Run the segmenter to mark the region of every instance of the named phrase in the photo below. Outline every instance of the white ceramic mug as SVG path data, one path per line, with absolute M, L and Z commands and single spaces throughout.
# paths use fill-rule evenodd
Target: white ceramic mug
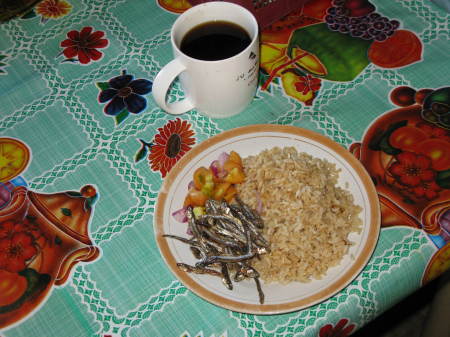
M 259 62 L 259 45 L 258 24 L 253 14 L 241 6 L 227 2 L 207 2 L 191 8 L 178 17 L 171 30 L 171 41 L 174 55 L 174 59 L 162 68 L 154 80 L 152 91 L 156 102 L 162 109 L 171 114 L 180 114 L 195 108 L 202 114 L 215 118 L 227 118 L 244 110 L 254 97 L 258 82 Z M 212 21 L 227 21 L 238 25 L 245 29 L 251 38 L 250 44 L 241 52 L 231 57 L 215 61 L 206 61 L 193 58 L 183 53 L 180 48 L 183 37 L 193 28 L 201 24 Z M 166 101 L 167 93 L 172 83 L 178 76 L 186 98 L 180 101 L 170 103 Z

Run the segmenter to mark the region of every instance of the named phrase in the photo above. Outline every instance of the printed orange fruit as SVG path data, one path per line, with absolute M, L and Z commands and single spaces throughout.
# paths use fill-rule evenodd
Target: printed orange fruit
M 18 140 L 11 138 L 0 138 L 0 182 L 5 182 L 10 180 L 14 178 L 24 171 L 28 164 L 30 159 L 30 152 L 27 146 L 22 142 Z
M 415 101 L 416 90 L 410 87 L 405 86 L 401 86 L 392 90 L 390 94 L 390 98 L 393 103 L 399 106 L 404 107 L 412 105 L 416 102 Z
M 415 146 L 415 152 L 428 156 L 431 160 L 433 169 L 437 171 L 444 171 L 450 169 L 450 143 L 444 140 L 439 139 L 435 138 L 431 138 L 423 141 L 419 143 Z
M 450 243 L 448 243 L 436 252 L 433 256 L 429 262 L 427 267 L 424 273 L 422 281 L 423 284 L 427 283 L 442 274 L 450 268 Z
M 0 269 L 0 307 L 8 305 L 13 303 L 19 299 L 23 294 L 27 288 L 27 282 L 26 278 L 22 276 L 17 273 L 13 273 Z
M 422 105 L 425 99 L 429 94 L 433 92 L 433 89 L 421 89 L 417 91 L 415 95 L 415 102 L 418 104 Z
M 383 42 L 374 41 L 371 45 L 368 52 L 368 56 L 371 62 L 383 68 L 395 68 L 405 66 L 421 60 L 422 52 L 422 44 L 420 40 L 413 32 L 405 30 L 397 30 L 393 35 Z
M 191 7 L 191 6 L 187 0 L 158 0 L 158 4 L 163 8 L 171 12 L 180 14 L 181 13 L 182 13 Z
M 418 143 L 419 143 L 429 138 L 425 132 L 418 128 L 413 126 L 405 126 L 397 129 L 391 134 L 389 138 L 389 142 L 392 147 L 400 149 L 406 151 L 414 151 Z

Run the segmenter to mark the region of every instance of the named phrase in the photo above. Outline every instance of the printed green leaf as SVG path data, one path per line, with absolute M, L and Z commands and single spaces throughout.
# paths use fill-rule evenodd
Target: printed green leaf
M 147 146 L 143 145 L 142 145 L 138 152 L 135 155 L 134 160 L 136 164 L 146 157 L 148 153 L 148 149 Z
M 76 197 L 80 197 L 83 195 L 79 192 L 75 191 L 66 191 L 65 193 L 69 195 L 69 196 Z
M 0 61 L 1 61 L 7 57 L 6 55 L 1 55 L 0 53 Z
M 96 85 L 100 90 L 105 90 L 109 88 L 109 83 L 107 82 L 97 82 Z
M 380 151 L 380 147 L 379 144 L 383 138 L 385 134 L 385 131 L 383 130 L 377 129 L 379 130 L 376 130 L 373 136 L 370 140 L 368 145 L 371 150 L 376 151 Z
M 441 188 L 446 189 L 450 189 L 450 169 L 448 170 L 438 172 L 436 179 L 436 182 Z
M 262 87 L 265 83 L 270 77 L 269 74 L 262 70 L 260 70 L 258 82 L 259 82 L 258 85 L 260 87 Z M 271 86 L 269 85 L 266 90 L 267 92 L 271 92 Z
M 403 200 L 403 202 L 407 204 L 414 205 L 415 203 L 412 199 L 405 197 Z
M 401 150 L 391 146 L 389 142 L 389 138 L 392 133 L 397 129 L 401 127 L 406 126 L 408 122 L 407 120 L 403 120 L 392 124 L 388 127 L 386 131 L 381 131 L 375 134 L 369 143 L 369 148 L 374 151 L 382 151 L 388 154 L 393 155 L 400 154 Z
M 380 150 L 390 155 L 396 155 L 402 152 L 400 151 L 402 150 L 392 147 L 389 142 L 389 136 L 382 138 L 379 144 Z
M 72 213 L 70 209 L 66 208 L 61 208 L 61 210 L 63 214 L 63 215 L 68 216 L 72 216 Z
M 78 59 L 76 58 L 67 58 L 69 59 L 65 59 L 60 62 L 63 63 L 68 63 L 66 62 L 74 63 L 78 62 Z
M 288 47 L 288 55 L 292 58 L 294 49 L 298 48 L 316 56 L 326 68 L 327 73 L 323 78 L 333 81 L 351 81 L 359 75 L 369 63 L 367 54 L 372 41 L 365 40 L 335 31 L 330 30 L 325 23 L 321 23 L 300 28 L 293 33 L 290 39 Z
M 115 116 L 115 121 L 117 126 L 118 125 L 124 121 L 129 115 L 130 114 L 128 110 L 125 107 L 120 113 Z
M 55 236 L 55 237 L 54 241 L 56 245 L 60 245 L 62 244 L 62 240 L 59 236 Z
M 36 222 L 37 218 L 36 216 L 30 215 L 26 215 L 26 219 L 30 222 L 34 224 Z
M 33 18 L 37 16 L 36 11 L 35 13 L 34 9 L 32 9 L 20 17 L 23 19 L 29 19 Z

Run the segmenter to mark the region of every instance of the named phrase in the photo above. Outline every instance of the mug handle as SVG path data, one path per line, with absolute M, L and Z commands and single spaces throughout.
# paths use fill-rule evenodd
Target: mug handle
M 163 67 L 154 79 L 152 90 L 154 98 L 157 104 L 168 113 L 176 115 L 181 114 L 195 108 L 191 101 L 187 98 L 177 102 L 170 103 L 166 102 L 166 95 L 168 91 L 170 86 L 177 76 L 181 73 L 187 69 L 178 58 L 176 58 Z

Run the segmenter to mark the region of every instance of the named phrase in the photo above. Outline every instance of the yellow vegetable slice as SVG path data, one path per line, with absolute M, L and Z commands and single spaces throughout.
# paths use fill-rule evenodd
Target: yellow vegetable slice
M 26 145 L 22 142 L 16 139 L 10 138 L 0 138 L 0 182 L 6 182 L 16 177 L 22 173 L 26 168 L 30 160 L 30 151 Z

